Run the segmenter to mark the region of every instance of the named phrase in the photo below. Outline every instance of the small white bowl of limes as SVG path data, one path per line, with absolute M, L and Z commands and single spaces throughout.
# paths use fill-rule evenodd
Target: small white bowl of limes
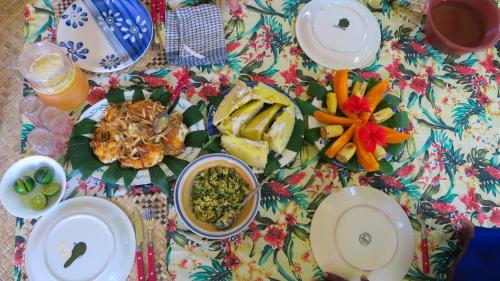
M 66 176 L 63 167 L 56 161 L 48 157 L 42 156 L 29 156 L 15 162 L 4 174 L 0 182 L 0 200 L 5 209 L 11 214 L 17 217 L 24 218 L 33 218 L 41 216 L 56 206 L 62 199 L 66 186 Z

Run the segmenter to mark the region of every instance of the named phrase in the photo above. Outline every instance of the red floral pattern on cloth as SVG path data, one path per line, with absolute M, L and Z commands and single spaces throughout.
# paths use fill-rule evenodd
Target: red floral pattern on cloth
M 471 219 L 474 224 L 486 227 L 500 227 L 498 129 L 495 125 L 499 105 L 498 84 L 500 80 L 498 51 L 494 49 L 458 57 L 447 56 L 435 50 L 426 41 L 421 29 L 412 16 L 393 11 L 388 1 L 359 0 L 372 9 L 381 26 L 382 40 L 381 49 L 373 63 L 362 69 L 351 71 L 350 75 L 358 75 L 364 79 L 391 78 L 390 93 L 402 98 L 400 109 L 408 112 L 410 127 L 404 130 L 414 134 L 413 153 L 411 159 L 405 154 L 393 160 L 395 171 L 391 174 L 352 172 L 335 164 L 318 163 L 315 153 L 302 153 L 295 164 L 273 178 L 263 187 L 261 205 L 257 216 L 250 226 L 239 235 L 222 241 L 206 241 L 189 232 L 179 219 L 172 201 L 168 206 L 169 212 L 165 229 L 169 251 L 165 255 L 173 280 L 208 279 L 214 276 L 223 276 L 228 280 L 322 280 L 322 276 L 312 253 L 308 237 L 312 215 L 318 204 L 330 194 L 345 186 L 355 185 L 382 190 L 397 201 L 412 220 L 416 218 L 416 202 L 420 200 L 427 211 L 431 272 L 427 277 L 422 273 L 419 247 L 415 247 L 415 258 L 406 278 L 418 280 L 445 280 L 448 258 L 453 255 L 454 240 L 447 241 L 460 226 L 460 219 Z M 293 97 L 307 99 L 308 82 L 314 79 L 331 91 L 334 71 L 317 66 L 297 45 L 294 29 L 294 18 L 305 2 L 296 0 L 262 1 L 249 0 L 231 12 L 225 26 L 228 60 L 226 65 L 200 68 L 166 68 L 145 73 L 87 74 L 92 83 L 87 104 L 97 103 L 110 88 L 132 89 L 138 87 L 149 91 L 157 87 L 163 87 L 170 92 L 183 77 L 189 77 L 181 95 L 203 108 L 203 102 L 219 94 L 237 79 L 275 84 Z M 42 40 L 54 41 L 56 22 L 54 16 L 41 10 L 52 11 L 51 1 L 34 0 L 27 4 L 24 15 L 26 43 Z M 154 185 L 134 186 L 128 191 L 118 186 L 105 185 L 97 179 L 80 180 L 77 172 L 68 175 L 68 196 L 119 196 L 159 191 Z M 23 220 L 19 220 L 16 229 L 14 280 L 22 279 L 21 267 L 27 233 L 23 233 Z M 23 120 L 23 132 L 30 130 L 27 120 Z M 194 5 L 197 1 L 185 1 L 179 5 Z M 72 116 L 78 117 L 80 112 L 74 111 Z

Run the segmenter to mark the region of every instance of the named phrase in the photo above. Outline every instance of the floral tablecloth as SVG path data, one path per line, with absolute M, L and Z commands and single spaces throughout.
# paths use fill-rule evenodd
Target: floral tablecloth
M 382 42 L 376 60 L 369 66 L 354 72 L 364 78 L 379 77 L 391 79 L 390 93 L 402 97 L 401 109 L 408 111 L 411 121 L 410 131 L 415 137 L 415 154 L 409 160 L 398 162 L 392 175 L 361 172 L 353 173 L 339 166 L 319 162 L 313 145 L 306 143 L 294 165 L 283 170 L 263 188 L 259 213 L 248 229 L 236 236 L 222 241 L 205 241 L 189 232 L 178 219 L 171 200 L 167 227 L 164 231 L 169 245 L 165 256 L 172 279 L 180 280 L 322 280 L 322 274 L 312 254 L 308 237 L 312 217 L 320 202 L 333 191 L 349 185 L 358 185 L 380 189 L 394 198 L 408 214 L 415 230 L 415 253 L 413 262 L 406 278 L 424 280 L 445 280 L 448 265 L 457 253 L 455 230 L 459 219 L 467 216 L 474 224 L 489 227 L 500 227 L 500 212 L 499 89 L 499 46 L 483 52 L 457 57 L 444 55 L 430 46 L 425 39 L 419 18 L 391 8 L 389 1 L 361 0 L 373 11 L 381 26 Z M 275 83 L 291 95 L 305 99 L 309 81 L 315 80 L 331 89 L 332 71 L 318 66 L 305 55 L 297 43 L 294 28 L 296 14 L 308 0 L 256 1 L 247 0 L 239 11 L 232 13 L 225 27 L 228 58 L 226 65 L 187 69 L 167 68 L 136 73 L 125 73 L 106 75 L 87 75 L 92 84 L 87 106 L 101 100 L 109 88 L 135 86 L 146 88 L 165 87 L 170 90 L 179 78 L 189 73 L 189 85 L 182 94 L 205 111 L 207 98 L 217 95 L 236 79 Z M 26 5 L 24 33 L 26 43 L 41 40 L 54 41 L 56 23 L 52 0 L 33 0 Z M 96 179 L 81 180 L 78 170 L 68 174 L 67 197 L 84 195 L 115 196 L 131 193 L 158 192 L 158 186 L 134 186 L 128 191 L 119 186 L 106 184 Z M 421 270 L 420 227 L 415 218 L 415 203 L 422 199 L 427 215 L 431 272 L 427 277 Z M 18 219 L 16 230 L 16 248 L 14 275 L 16 280 L 25 279 L 25 273 L 20 271 L 27 234 L 23 232 L 23 223 L 34 223 Z M 33 127 L 24 120 L 22 134 L 21 151 L 25 152 L 26 136 Z M 193 5 L 203 1 L 183 0 L 178 5 Z M 24 95 L 34 93 L 27 85 L 24 90 Z M 71 113 L 77 118 L 79 111 Z

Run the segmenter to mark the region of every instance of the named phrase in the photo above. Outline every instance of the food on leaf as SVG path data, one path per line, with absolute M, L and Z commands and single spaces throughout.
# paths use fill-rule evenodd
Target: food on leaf
M 335 72 L 334 81 L 334 90 L 337 96 L 337 99 L 338 105 L 342 112 L 347 116 L 352 118 L 356 117 L 356 115 L 350 112 L 344 110 L 343 107 L 344 103 L 347 102 L 348 98 L 349 98 L 348 93 L 348 70 L 338 70 Z
M 261 101 L 257 100 L 249 103 L 240 108 L 233 114 L 228 118 L 223 120 L 221 124 L 217 128 L 224 134 L 230 134 L 238 137 L 241 127 L 254 117 L 263 107 L 264 103 Z
M 370 90 L 365 96 L 369 103 L 369 106 L 370 112 L 364 112 L 360 114 L 360 117 L 363 122 L 367 122 L 371 115 L 371 114 L 375 109 L 380 102 L 384 97 L 386 91 L 389 85 L 389 80 L 382 80 L 372 88 Z
M 120 105 L 111 105 L 106 108 L 104 112 L 105 118 L 98 122 L 91 143 L 94 153 L 101 162 L 109 164 L 115 161 L 119 161 L 122 167 L 138 169 L 153 167 L 162 161 L 165 155 L 179 155 L 184 149 L 184 141 L 189 130 L 186 125 L 182 123 L 183 116 L 180 112 L 174 111 L 168 115 L 166 128 L 161 133 L 155 133 L 152 128 L 153 121 L 157 115 L 165 111 L 165 107 L 159 102 L 148 100 L 136 101 L 127 101 Z
M 353 87 L 351 96 L 355 96 L 361 98 L 364 96 L 366 89 L 367 85 L 368 84 L 361 81 L 357 81 L 354 85 Z
M 358 159 L 358 161 L 365 170 L 369 172 L 373 172 L 379 170 L 380 166 L 377 160 L 373 154 L 372 152 L 368 152 L 364 147 L 364 145 L 361 139 L 360 138 L 359 129 L 356 129 L 353 136 L 353 142 L 355 143 L 356 147 L 356 155 Z
M 336 157 L 337 160 L 343 163 L 346 163 L 352 158 L 356 151 L 356 147 L 354 143 L 353 142 L 349 142 L 340 150 Z
M 268 142 L 264 141 L 254 141 L 229 135 L 223 135 L 221 138 L 221 144 L 224 149 L 230 154 L 240 159 L 245 162 L 249 165 L 256 168 L 263 169 L 266 167 L 267 161 L 267 156 L 269 152 L 269 146 Z
M 344 130 L 342 126 L 340 125 L 328 125 L 326 126 L 325 126 L 320 129 L 321 137 L 325 139 L 327 139 L 339 136 L 343 134 Z
M 325 151 L 325 155 L 331 158 L 335 157 L 340 150 L 349 142 L 352 137 L 354 132 L 357 125 L 355 124 L 350 126 L 351 127 L 332 143 L 329 148 Z
M 399 143 L 403 142 L 411 138 L 411 135 L 404 133 L 398 131 L 384 126 L 379 126 L 385 131 L 386 135 L 386 143 L 392 144 Z
M 237 83 L 231 90 L 224 98 L 219 105 L 214 115 L 213 121 L 214 125 L 217 125 L 230 115 L 236 110 L 248 102 L 252 99 L 252 89 L 246 85 L 243 81 L 238 81 Z
M 277 90 L 261 82 L 259 82 L 253 89 L 253 98 L 257 100 L 260 100 L 266 103 L 271 104 L 279 104 L 287 106 L 293 105 L 290 99 L 281 93 Z
M 382 159 L 386 157 L 387 153 L 383 146 L 382 146 L 379 144 L 377 144 L 373 153 L 376 159 L 378 160 Z
M 393 110 L 392 109 L 387 107 L 374 113 L 371 117 L 370 119 L 374 121 L 376 123 L 380 123 L 385 121 L 392 117 L 394 114 Z
M 343 110 L 345 111 L 357 114 L 364 112 L 371 112 L 370 106 L 367 98 L 362 98 L 352 95 L 342 106 Z
M 325 124 L 349 126 L 356 123 L 357 120 L 355 119 L 333 115 L 319 111 L 315 111 L 313 114 L 316 119 L 320 122 Z
M 264 139 L 268 142 L 271 149 L 280 155 L 284 151 L 292 134 L 294 128 L 295 122 L 295 114 L 293 106 L 287 106 L 278 116 L 271 126 L 267 133 L 264 134 Z
M 235 168 L 217 166 L 204 169 L 197 173 L 194 179 L 192 187 L 190 203 L 196 218 L 208 223 L 214 223 L 220 218 L 224 216 L 229 216 L 234 214 L 238 207 L 245 199 L 249 191 L 249 184 L 243 179 Z
M 245 125 L 241 128 L 240 132 L 241 136 L 242 136 L 251 140 L 258 141 L 262 139 L 263 134 L 267 129 L 271 123 L 274 117 L 281 107 L 281 104 L 275 104 L 261 112 L 252 119 Z
M 367 122 L 364 126 L 360 127 L 359 131 L 359 135 L 363 144 L 365 149 L 369 152 L 374 152 L 377 144 L 382 146 L 386 146 L 386 135 L 385 130 L 378 125 L 371 122 Z
M 337 98 L 335 93 L 331 92 L 329 93 L 327 93 L 326 98 L 327 111 L 330 113 L 335 115 L 335 114 L 337 110 Z

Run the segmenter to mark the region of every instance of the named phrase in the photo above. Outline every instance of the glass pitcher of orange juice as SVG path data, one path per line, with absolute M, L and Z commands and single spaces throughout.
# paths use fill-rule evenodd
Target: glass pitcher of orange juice
M 38 95 L 46 104 L 55 106 L 63 110 L 69 110 L 74 109 L 81 105 L 86 99 L 89 91 L 89 84 L 82 71 L 69 59 L 61 48 L 54 44 L 46 42 L 38 42 L 26 47 L 17 62 L 16 67 L 28 81 L 32 87 L 38 94 Z

